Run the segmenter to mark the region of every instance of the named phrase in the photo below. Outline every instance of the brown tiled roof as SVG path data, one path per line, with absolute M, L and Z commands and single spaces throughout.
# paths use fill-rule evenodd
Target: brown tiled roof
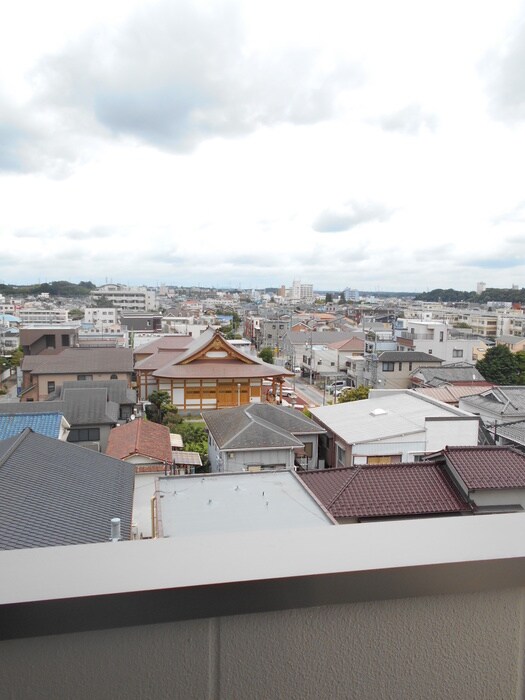
M 448 463 L 458 474 L 469 490 L 486 489 L 525 488 L 525 455 L 517 450 L 508 447 L 486 446 L 476 447 L 447 447 L 443 452 L 444 456 Z
M 106 455 L 119 459 L 125 459 L 135 454 L 144 456 L 164 462 L 172 463 L 172 455 L 169 429 L 165 426 L 142 419 L 137 419 L 111 430 L 106 451 Z
M 388 465 L 373 465 L 354 468 L 332 469 L 302 472 L 298 474 L 314 494 L 335 518 L 371 518 L 468 512 L 469 508 L 443 467 L 438 464 L 430 463 L 403 463 Z
M 262 363 L 247 364 L 233 360 L 220 360 L 216 361 L 208 360 L 197 360 L 189 364 L 183 365 L 178 364 L 165 366 L 153 372 L 153 376 L 157 377 L 176 378 L 184 379 L 185 378 L 203 378 L 219 378 L 252 378 L 281 377 L 290 376 L 291 373 L 281 367 Z
M 462 397 L 484 393 L 490 385 L 485 383 L 481 386 L 446 385 L 438 387 L 418 387 L 414 388 L 415 392 L 446 403 L 457 404 Z
M 32 374 L 39 374 L 106 373 L 110 372 L 119 373 L 132 373 L 132 350 L 127 348 L 66 348 L 62 352 L 52 355 L 25 356 L 22 363 L 22 371 L 30 370 Z

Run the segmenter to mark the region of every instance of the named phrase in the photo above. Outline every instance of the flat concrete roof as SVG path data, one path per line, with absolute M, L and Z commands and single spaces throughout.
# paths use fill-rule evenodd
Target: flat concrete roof
M 160 493 L 160 512 L 164 537 L 174 537 L 210 533 L 285 529 L 298 527 L 307 528 L 334 524 L 333 520 L 291 470 L 267 470 L 255 473 L 246 472 L 180 476 L 161 476 L 158 481 Z

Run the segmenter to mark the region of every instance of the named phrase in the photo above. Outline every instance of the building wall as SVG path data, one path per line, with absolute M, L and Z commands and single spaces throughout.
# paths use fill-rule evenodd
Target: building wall
M 2 662 L 2 695 L 7 698 L 73 698 L 77 700 L 153 698 L 235 700 L 314 700 L 329 698 L 336 700 L 418 700 L 429 697 L 433 700 L 514 700 L 522 696 L 525 588 L 335 605 L 151 625 L 5 641 L 0 643 Z

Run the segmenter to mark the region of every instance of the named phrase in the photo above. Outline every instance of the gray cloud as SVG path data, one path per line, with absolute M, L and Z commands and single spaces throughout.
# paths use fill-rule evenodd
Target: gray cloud
M 312 228 L 316 231 L 323 233 L 334 233 L 346 231 L 364 223 L 385 221 L 389 219 L 393 212 L 381 204 L 375 203 L 355 203 L 349 202 L 339 208 L 326 209 L 320 213 L 313 223 Z
M 40 65 L 34 76 L 39 89 L 38 103 L 55 110 L 78 129 L 86 129 L 95 133 L 102 127 L 114 135 L 127 135 L 158 147 L 181 152 L 190 150 L 204 139 L 219 136 L 227 137 L 250 133 L 259 127 L 288 122 L 299 124 L 315 123 L 333 116 L 337 97 L 341 90 L 355 87 L 362 78 L 356 67 L 345 64 L 330 70 L 324 68 L 316 51 L 307 48 L 282 51 L 269 56 L 261 52 L 250 52 L 246 45 L 238 9 L 230 2 L 214 3 L 208 9 L 198 8 L 188 1 L 178 3 L 162 2 L 146 7 L 115 34 L 96 33 L 63 53 L 49 58 Z
M 436 115 L 424 112 L 419 104 L 411 104 L 398 111 L 382 117 L 377 121 L 384 130 L 398 132 L 413 136 L 418 134 L 425 129 L 432 131 L 436 130 L 438 122 Z

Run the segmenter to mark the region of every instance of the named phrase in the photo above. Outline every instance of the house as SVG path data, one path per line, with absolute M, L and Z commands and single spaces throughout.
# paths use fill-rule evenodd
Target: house
M 100 542 L 107 542 L 110 536 L 112 518 L 120 518 L 121 538 L 130 539 L 134 480 L 133 466 L 62 441 L 33 432 L 27 427 L 18 435 L 0 442 L 0 549 L 14 549 Z
M 174 336 L 169 342 L 173 349 L 164 349 L 165 345 L 156 341 L 153 345 L 141 346 L 136 357 L 135 368 L 139 400 L 146 401 L 153 390 L 168 392 L 171 401 L 179 410 L 194 413 L 203 410 L 229 407 L 263 401 L 262 387 L 264 379 L 272 381 L 272 395 L 279 400 L 283 399 L 280 393 L 282 382 L 293 373 L 281 367 L 265 363 L 258 358 L 246 354 L 232 346 L 219 332 L 210 328 L 197 339 L 182 337 L 178 340 Z
M 509 348 L 513 353 L 525 351 L 525 337 L 519 337 L 512 335 L 502 335 L 497 337 L 496 338 L 496 345 L 503 345 Z
M 406 389 L 411 386 L 411 373 L 419 368 L 440 366 L 444 361 L 439 358 L 426 353 L 416 352 L 385 351 L 378 355 L 374 354 L 366 357 L 366 362 L 364 372 L 364 384 L 373 388 L 380 387 L 388 389 Z
M 132 351 L 127 348 L 69 348 L 63 349 L 59 354 L 47 355 L 25 356 L 21 364 L 22 378 L 21 401 L 37 401 L 46 399 L 58 389 L 66 381 L 100 380 L 105 381 L 115 379 L 125 380 L 130 387 L 133 368 L 132 359 Z
M 109 435 L 110 429 L 118 424 L 120 409 L 119 404 L 108 399 L 108 391 L 104 388 L 98 388 L 78 389 L 70 388 L 62 391 L 62 399 L 58 400 L 12 403 L 0 403 L 0 415 L 43 415 L 51 413 L 58 413 L 65 417 L 69 428 L 67 440 L 98 451 L 104 451 Z
M 20 344 L 25 356 L 45 354 L 48 355 L 60 353 L 63 349 L 78 346 L 79 340 L 79 329 L 78 325 L 74 325 L 57 324 L 55 325 L 27 325 L 20 329 Z
M 494 386 L 479 394 L 465 396 L 460 399 L 459 408 L 481 417 L 484 422 L 488 425 L 495 425 L 525 419 L 525 387 L 521 386 Z
M 33 432 L 57 439 L 66 441 L 69 431 L 70 425 L 60 412 L 24 413 L 17 413 L 17 404 L 7 404 L 12 409 L 10 413 L 0 413 L 0 440 L 4 440 L 11 437 L 18 435 L 26 428 L 30 428 Z
M 138 418 L 123 425 L 113 428 L 109 435 L 108 442 L 105 452 L 108 456 L 134 464 L 137 473 L 146 472 L 160 472 L 164 473 L 171 470 L 172 460 L 172 451 L 169 427 Z
M 316 423 L 294 409 L 267 404 L 253 404 L 233 408 L 201 412 L 209 432 L 208 453 L 212 472 L 236 472 L 244 470 L 252 471 L 261 469 L 292 468 L 297 465 L 307 469 L 316 469 L 318 465 L 318 439 L 325 431 Z
M 134 413 L 137 404 L 136 397 L 136 391 L 130 388 L 126 380 L 112 379 L 105 381 L 88 380 L 78 381 L 65 381 L 57 390 L 52 398 L 59 400 L 64 397 L 64 392 L 69 389 L 77 389 L 81 390 L 92 389 L 105 389 L 107 401 L 119 404 L 118 417 L 119 421 L 128 421 Z
M 368 399 L 310 409 L 314 421 L 327 431 L 320 439 L 320 458 L 325 460 L 328 467 L 348 467 L 366 464 L 411 462 L 420 460 L 424 455 L 442 448 L 449 444 L 478 445 L 479 418 L 459 409 L 417 394 L 411 390 L 397 391 L 382 391 L 372 390 Z
M 438 516 L 470 513 L 470 508 L 444 467 L 434 462 L 386 464 L 375 464 L 352 468 L 340 468 L 299 473 L 297 474 L 333 517 L 341 524 L 390 518 Z
M 472 335 L 463 333 L 451 327 L 442 321 L 398 319 L 396 323 L 396 342 L 398 351 L 422 352 L 435 355 L 443 359 L 447 363 L 462 361 L 474 363 L 483 356 L 487 348 L 486 343 L 479 338 Z
M 440 366 L 420 367 L 414 369 L 410 377 L 412 387 L 437 387 L 447 385 L 474 387 L 482 387 L 485 389 L 492 387 L 492 382 L 487 382 L 474 365 L 464 362 L 458 363 L 447 363 Z
M 496 446 L 464 447 L 447 447 L 437 454 L 431 455 L 429 459 L 444 463 L 465 496 L 476 512 L 496 512 L 525 509 L 525 454 L 513 448 Z

